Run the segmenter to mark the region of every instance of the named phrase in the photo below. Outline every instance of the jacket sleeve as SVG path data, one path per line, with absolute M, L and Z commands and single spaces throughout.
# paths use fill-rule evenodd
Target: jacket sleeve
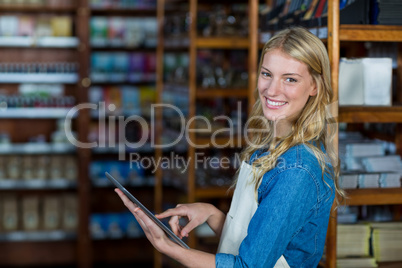
M 216 254 L 216 267 L 273 267 L 282 254 L 293 237 L 302 227 L 312 209 L 317 202 L 317 188 L 311 174 L 305 169 L 301 167 L 292 167 L 278 172 L 277 174 L 268 176 L 269 173 L 265 174 L 259 190 L 259 206 L 251 220 L 248 227 L 248 234 L 240 245 L 239 255 L 235 256 L 227 254 Z

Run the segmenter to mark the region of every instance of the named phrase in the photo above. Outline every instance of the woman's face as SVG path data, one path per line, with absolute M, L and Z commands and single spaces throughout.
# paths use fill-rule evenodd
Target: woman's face
M 309 97 L 317 94 L 316 86 L 306 64 L 295 59 L 278 49 L 274 49 L 264 55 L 260 73 L 258 79 L 258 89 L 264 115 L 268 119 L 277 123 L 280 121 L 280 125 L 285 125 L 290 128 L 292 122 L 295 121 L 300 114 Z

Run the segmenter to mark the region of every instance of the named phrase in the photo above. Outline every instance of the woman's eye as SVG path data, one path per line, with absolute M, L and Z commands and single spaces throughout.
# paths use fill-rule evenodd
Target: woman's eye
M 293 78 L 286 78 L 286 82 L 291 82 L 292 83 L 297 82 L 297 80 Z
M 266 72 L 261 72 L 262 76 L 267 77 L 271 77 L 271 74 Z

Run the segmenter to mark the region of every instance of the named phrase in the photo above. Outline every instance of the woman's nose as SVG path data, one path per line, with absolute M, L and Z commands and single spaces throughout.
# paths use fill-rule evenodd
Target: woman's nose
M 281 87 L 282 86 L 279 80 L 277 79 L 272 79 L 268 85 L 267 86 L 267 91 L 270 96 L 274 96 L 279 95 L 282 90 Z

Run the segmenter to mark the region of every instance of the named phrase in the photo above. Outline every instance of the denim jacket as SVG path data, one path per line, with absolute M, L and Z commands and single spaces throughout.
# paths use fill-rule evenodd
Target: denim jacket
M 335 189 L 333 180 L 328 175 L 324 175 L 325 183 L 322 178 L 322 170 L 316 157 L 306 145 L 298 145 L 291 148 L 278 158 L 276 167 L 264 174 L 258 190 L 258 207 L 249 224 L 247 232 L 248 234 L 242 242 L 237 256 L 220 253 L 216 254 L 216 267 L 220 268 L 233 267 L 250 267 L 254 268 L 261 267 L 269 268 L 274 266 L 277 260 L 283 255 L 290 267 L 300 268 L 305 267 L 310 268 L 317 267 L 323 253 L 330 212 L 335 196 Z M 251 156 L 250 164 L 261 156 L 267 156 L 268 152 L 257 151 Z

